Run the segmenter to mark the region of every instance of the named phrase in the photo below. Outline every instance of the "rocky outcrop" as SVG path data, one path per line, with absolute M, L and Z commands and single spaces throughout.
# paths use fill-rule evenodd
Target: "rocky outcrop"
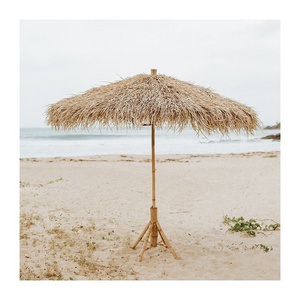
M 277 133 L 279 134 L 264 136 L 266 137 L 262 137 L 262 139 L 269 139 L 276 140 L 280 140 L 280 133 Z
M 280 123 L 275 124 L 277 125 L 271 126 L 267 126 L 263 129 L 280 129 Z

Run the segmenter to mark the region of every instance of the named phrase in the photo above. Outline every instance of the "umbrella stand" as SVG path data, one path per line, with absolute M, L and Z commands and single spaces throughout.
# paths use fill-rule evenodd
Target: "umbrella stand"
M 107 85 L 89 89 L 85 93 L 65 98 L 49 106 L 46 113 L 47 117 L 47 124 L 57 129 L 69 130 L 79 127 L 87 129 L 97 124 L 104 126 L 112 124 L 118 127 L 124 125 L 140 128 L 146 121 L 151 126 L 152 134 L 152 205 L 150 209 L 150 220 L 136 242 L 133 246 L 133 250 L 144 237 L 142 249 L 139 255 L 139 260 L 141 260 L 148 244 L 153 248 L 161 244 L 170 250 L 176 260 L 178 258 L 166 237 L 158 221 L 155 199 L 155 125 L 160 127 L 164 124 L 170 128 L 178 128 L 182 129 L 189 124 L 199 133 L 209 134 L 217 131 L 223 134 L 228 134 L 229 130 L 238 133 L 242 131 L 248 134 L 253 134 L 255 130 L 260 129 L 262 124 L 254 110 L 247 106 L 213 92 L 209 89 L 161 74 L 157 74 L 157 69 L 151 69 L 151 75 L 139 74 Z M 162 238 L 162 243 L 157 243 L 158 235 Z
M 179 259 L 168 240 L 163 231 L 158 221 L 157 214 L 157 208 L 155 204 L 155 125 L 151 123 L 151 137 L 152 159 L 152 207 L 150 207 L 150 220 L 149 222 L 140 235 L 135 243 L 130 248 L 134 249 L 142 239 L 145 234 L 146 234 L 144 241 L 143 246 L 139 255 L 139 261 L 141 261 L 143 255 L 147 248 L 148 242 L 150 238 L 150 247 L 155 247 L 158 245 L 166 246 L 170 251 L 173 255 L 175 259 Z M 162 243 L 157 244 L 158 232 L 162 240 Z M 156 70 L 151 70 L 151 75 L 156 75 Z

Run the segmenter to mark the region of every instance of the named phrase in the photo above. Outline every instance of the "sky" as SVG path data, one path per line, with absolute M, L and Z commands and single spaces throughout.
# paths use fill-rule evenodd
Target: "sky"
M 158 73 L 170 76 L 202 86 L 211 88 L 214 92 L 254 108 L 264 125 L 272 125 L 280 121 L 280 20 L 211 20 L 104 20 L 93 21 L 87 20 L 76 21 L 70 20 L 22 20 L 20 24 L 20 127 L 46 127 L 45 114 L 47 106 L 69 96 L 84 92 L 91 88 L 143 73 L 150 74 L 150 69 L 157 69 Z

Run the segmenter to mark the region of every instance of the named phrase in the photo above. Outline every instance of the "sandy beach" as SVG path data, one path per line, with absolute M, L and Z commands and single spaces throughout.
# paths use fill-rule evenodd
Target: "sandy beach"
M 259 152 L 257 153 L 209 155 L 157 155 L 156 174 L 156 197 L 159 221 L 174 250 L 181 259 L 175 260 L 169 250 L 161 246 L 148 249 L 140 263 L 137 259 L 143 244 L 141 242 L 134 251 L 131 247 L 149 221 L 151 201 L 151 164 L 149 156 L 127 155 L 79 157 L 65 158 L 20 158 L 20 280 L 228 280 L 280 280 L 280 230 L 267 231 L 258 233 L 253 238 L 244 232 L 230 232 L 227 225 L 223 223 L 224 216 L 237 218 L 242 216 L 247 220 L 252 218 L 263 224 L 280 223 L 280 152 Z M 266 246 L 270 249 L 267 253 L 257 244 Z

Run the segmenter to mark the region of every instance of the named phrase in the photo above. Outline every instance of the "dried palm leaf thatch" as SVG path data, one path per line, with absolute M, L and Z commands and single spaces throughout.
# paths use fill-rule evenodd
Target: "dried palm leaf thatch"
M 261 123 L 253 109 L 230 99 L 213 92 L 209 89 L 160 74 L 156 75 L 139 74 L 110 84 L 90 89 L 82 94 L 67 98 L 49 106 L 46 113 L 47 117 L 47 124 L 57 129 L 62 129 L 66 130 L 78 128 L 87 129 L 96 125 L 107 127 L 127 127 L 140 128 L 145 124 L 154 124 L 159 128 L 166 127 L 180 131 L 187 126 L 191 126 L 197 133 L 208 134 L 215 132 L 226 134 L 232 131 L 249 133 L 253 134 L 254 130 L 260 128 Z

